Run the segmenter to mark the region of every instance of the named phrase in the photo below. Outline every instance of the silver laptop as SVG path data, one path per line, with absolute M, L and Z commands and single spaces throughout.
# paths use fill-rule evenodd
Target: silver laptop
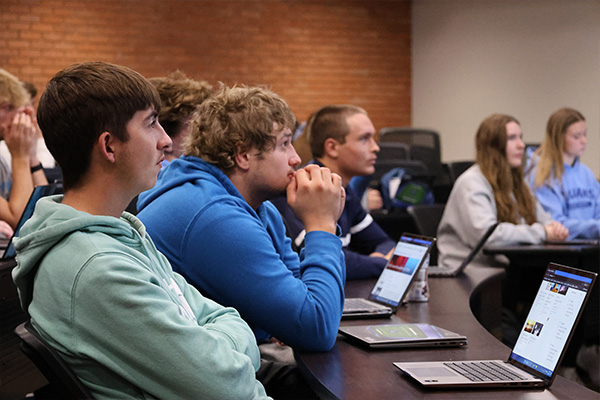
M 339 332 L 351 340 L 363 345 L 373 348 L 414 347 L 435 347 L 462 346 L 467 344 L 467 337 L 430 324 L 420 323 L 402 323 L 400 324 L 370 325 L 348 326 L 340 327 Z
M 428 276 L 433 277 L 454 277 L 461 273 L 476 256 L 485 244 L 491 235 L 499 224 L 498 222 L 489 227 L 484 234 L 480 239 L 472 250 L 463 261 L 457 269 L 452 269 L 440 266 L 432 266 L 428 267 Z
M 550 263 L 546 270 L 544 277 L 517 341 L 507 361 L 497 360 L 486 360 L 423 362 L 394 362 L 395 366 L 403 371 L 424 386 L 445 388 L 450 387 L 547 387 L 551 385 L 588 298 L 597 275 L 596 273 Z
M 345 298 L 342 319 L 390 317 L 398 309 L 407 293 L 410 286 L 419 270 L 428 256 L 435 239 L 430 237 L 404 233 L 397 244 L 391 257 L 372 290 L 368 299 L 356 298 Z

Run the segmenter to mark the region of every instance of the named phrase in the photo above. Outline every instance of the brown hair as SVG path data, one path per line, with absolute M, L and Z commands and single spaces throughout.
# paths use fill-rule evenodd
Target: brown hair
M 329 105 L 319 109 L 310 116 L 307 122 L 306 133 L 310 146 L 313 157 L 322 157 L 324 154 L 324 149 L 325 141 L 329 138 L 333 138 L 341 144 L 345 143 L 345 138 L 350 132 L 350 128 L 347 122 L 347 118 L 359 113 L 367 115 L 366 111 L 359 107 L 351 105 Z
M 511 168 L 506 157 L 506 150 L 507 136 L 506 125 L 510 122 L 520 123 L 514 117 L 502 114 L 493 114 L 482 121 L 476 135 L 476 160 L 484 176 L 492 187 L 497 209 L 497 220 L 503 222 L 518 223 L 519 217 L 523 217 L 528 225 L 537 222 L 535 202 L 529 188 L 524 181 L 524 174 L 522 166 Z
M 196 115 L 191 119 L 191 134 L 186 141 L 184 154 L 201 158 L 227 174 L 235 167 L 235 157 L 239 152 L 254 149 L 262 153 L 274 147 L 276 138 L 273 133 L 278 132 L 285 128 L 293 129 L 297 120 L 286 102 L 273 92 L 267 89 L 256 87 L 228 87 L 221 85 L 220 89 L 211 97 L 202 103 Z
M 129 138 L 126 126 L 136 112 L 152 107 L 160 111 L 160 100 L 156 91 L 150 82 L 138 73 L 126 67 L 100 62 L 89 62 L 71 66 L 61 71 L 51 79 L 40 99 L 37 112 L 37 119 L 48 148 L 62 170 L 64 189 L 68 190 L 79 185 L 84 175 L 89 170 L 92 149 L 98 137 L 107 131 L 125 143 Z
M 149 81 L 154 85 L 158 92 L 161 100 L 161 109 L 159 113 L 159 122 L 169 136 L 174 137 L 180 133 L 186 120 L 195 112 L 199 105 L 213 93 L 213 88 L 207 81 L 197 81 L 189 78 L 182 72 L 177 70 L 165 77 L 160 77 L 150 78 Z
M 585 120 L 584 116 L 578 111 L 567 107 L 563 107 L 554 112 L 550 117 L 547 123 L 546 134 L 544 139 L 539 149 L 535 152 L 534 157 L 538 157 L 537 168 L 534 183 L 534 188 L 541 187 L 552 178 L 560 180 L 564 171 L 563 153 L 566 134 L 569 127 L 574 123 Z

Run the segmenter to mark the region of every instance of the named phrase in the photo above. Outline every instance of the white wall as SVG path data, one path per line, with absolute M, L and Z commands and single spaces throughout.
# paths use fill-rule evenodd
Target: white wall
M 547 120 L 551 113 L 563 105 L 580 110 L 586 118 L 588 130 L 588 146 L 582 161 L 600 178 L 600 0 L 413 0 L 412 31 L 412 126 L 436 129 L 441 135 L 443 161 L 475 159 L 474 136 L 480 122 L 491 113 L 498 112 L 513 115 L 521 122 L 525 142 L 539 142 L 543 139 Z

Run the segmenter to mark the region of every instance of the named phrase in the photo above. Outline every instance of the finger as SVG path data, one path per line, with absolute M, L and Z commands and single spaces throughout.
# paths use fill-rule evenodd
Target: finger
M 330 169 L 328 168 L 320 168 L 320 175 L 323 182 L 327 183 L 331 183 L 332 181 L 332 175 L 333 175 Z
M 342 180 L 341 176 L 336 173 L 332 173 L 331 176 L 332 181 L 334 185 L 339 186 L 337 185 L 342 186 Z
M 295 172 L 295 177 L 294 175 L 295 181 L 296 187 L 297 187 L 302 184 L 306 184 L 310 179 L 308 171 L 306 168 L 301 168 Z

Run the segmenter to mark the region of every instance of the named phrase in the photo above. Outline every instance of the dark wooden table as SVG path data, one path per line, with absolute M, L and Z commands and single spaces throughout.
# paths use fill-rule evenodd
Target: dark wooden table
M 588 245 L 582 244 L 578 245 L 556 244 L 538 244 L 534 245 L 487 246 L 483 250 L 484 254 L 493 255 L 504 255 L 509 259 L 511 268 L 517 267 L 536 268 L 544 270 L 549 262 L 553 262 L 577 268 L 585 269 L 598 272 L 600 264 L 600 245 Z
M 500 289 L 505 270 L 488 268 L 467 268 L 463 274 L 455 278 L 429 278 L 430 300 L 424 303 L 411 303 L 402 307 L 392 319 L 349 321 L 342 321 L 342 325 L 373 324 L 384 324 L 394 322 L 428 322 L 467 336 L 469 344 L 465 348 L 405 349 L 392 349 L 370 350 L 353 344 L 340 335 L 333 349 L 328 352 L 316 353 L 300 352 L 296 354 L 298 364 L 312 386 L 323 399 L 483 399 L 599 399 L 598 393 L 558 376 L 550 389 L 467 389 L 442 390 L 423 388 L 391 364 L 396 361 L 425 361 L 479 359 L 507 359 L 511 351 L 479 323 L 476 314 L 492 332 L 500 323 Z M 371 280 L 347 282 L 346 297 L 366 297 L 375 282 Z

